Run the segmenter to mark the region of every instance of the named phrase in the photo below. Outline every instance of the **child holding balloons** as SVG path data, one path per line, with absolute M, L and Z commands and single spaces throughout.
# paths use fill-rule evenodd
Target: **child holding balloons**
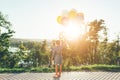
M 60 77 L 61 76 L 62 68 L 62 48 L 60 44 L 60 40 L 58 40 L 55 42 L 56 44 L 52 50 L 53 57 L 55 65 L 55 73 L 54 77 Z M 59 66 L 59 70 L 58 72 L 58 68 Z

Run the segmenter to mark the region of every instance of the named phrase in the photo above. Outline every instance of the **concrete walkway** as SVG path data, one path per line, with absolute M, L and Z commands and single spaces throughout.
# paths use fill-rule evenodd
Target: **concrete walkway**
M 53 77 L 54 73 L 6 73 L 0 74 L 0 80 L 120 80 L 120 72 L 63 72 L 60 78 L 58 79 L 54 79 Z

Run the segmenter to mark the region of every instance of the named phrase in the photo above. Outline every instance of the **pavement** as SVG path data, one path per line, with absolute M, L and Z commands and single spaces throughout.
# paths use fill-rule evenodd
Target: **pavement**
M 53 75 L 56 73 L 1 73 L 0 76 L 0 80 L 120 80 L 120 72 L 63 72 L 60 78 L 53 78 Z

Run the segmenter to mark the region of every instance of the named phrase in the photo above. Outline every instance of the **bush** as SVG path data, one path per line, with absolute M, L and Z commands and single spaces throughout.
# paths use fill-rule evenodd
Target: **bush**
M 0 68 L 0 73 L 17 73 L 26 72 L 26 70 L 22 68 Z
M 119 72 L 120 70 L 120 66 L 114 65 L 107 65 L 97 64 L 99 65 L 96 64 L 94 65 L 80 66 L 75 66 L 63 67 L 63 71 L 104 71 Z M 34 68 L 0 68 L 0 73 L 14 73 L 29 72 L 55 72 L 55 70 L 52 66 L 52 68 L 44 67 L 38 67 Z

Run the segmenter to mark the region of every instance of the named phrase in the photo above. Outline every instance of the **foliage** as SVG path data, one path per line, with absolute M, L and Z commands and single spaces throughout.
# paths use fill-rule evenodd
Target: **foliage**
M 93 65 L 89 65 L 83 66 L 85 65 L 81 66 L 70 66 L 69 68 L 65 67 L 63 67 L 63 72 L 66 71 L 106 71 L 115 72 L 119 72 L 120 70 L 120 66 L 114 65 L 109 65 L 97 64 L 99 65 L 95 64 Z M 36 67 L 32 68 L 11 68 L 13 69 L 9 68 L 0 68 L 0 73 L 14 73 L 29 72 L 42 72 L 40 73 L 45 72 L 54 72 L 54 68 L 42 67 Z
M 100 19 L 101 20 L 96 20 L 89 22 L 88 26 L 87 24 L 88 31 L 75 41 L 67 41 L 69 46 L 64 46 L 63 49 L 63 70 L 66 71 L 110 71 L 120 71 L 120 67 L 118 66 L 120 63 L 119 56 L 120 58 L 120 52 L 119 35 L 117 35 L 117 40 L 115 40 L 112 42 L 108 42 L 108 37 L 107 39 L 108 34 L 107 32 L 107 28 L 105 25 L 104 20 Z M 51 54 L 50 49 L 52 45 L 50 44 L 53 42 L 45 40 L 39 41 L 34 41 L 24 40 L 20 39 L 16 40 L 12 38 L 14 32 L 11 28 L 12 25 L 11 24 L 7 19 L 7 17 L 0 12 L 0 72 L 2 73 L 7 72 L 11 73 L 12 72 L 18 73 L 16 72 L 53 72 L 54 70 L 54 68 L 48 68 L 50 58 Z M 9 47 L 16 47 L 19 49 L 15 52 L 11 52 L 9 51 Z M 92 64 L 105 64 L 103 65 L 90 65 Z M 22 61 L 24 62 L 22 64 L 18 64 Z M 100 32 L 103 32 L 101 35 Z M 17 67 L 19 68 L 14 68 Z
M 117 57 L 119 57 L 120 56 L 119 49 L 120 51 L 119 43 L 119 39 L 112 42 L 108 42 L 107 33 L 107 29 L 105 25 L 104 20 L 95 20 L 91 22 L 90 22 L 88 26 L 88 32 L 87 32 L 81 36 L 81 38 L 75 41 L 68 41 L 68 47 L 64 47 L 63 50 L 63 66 L 69 68 L 69 66 L 76 66 L 92 64 L 117 64 Z M 32 61 L 33 63 L 31 67 L 37 67 L 47 65 L 49 64 L 50 56 L 50 49 L 52 41 L 43 40 L 39 41 L 27 40 L 16 39 L 16 40 L 11 41 L 11 46 L 15 46 L 20 48 L 21 51 L 18 51 L 14 56 L 13 60 L 14 58 L 16 61 L 15 63 L 17 64 L 20 60 L 19 56 L 16 60 L 15 55 L 17 58 L 18 54 L 21 54 L 21 57 L 23 57 L 22 60 L 27 61 L 27 62 Z M 26 57 L 23 52 L 26 50 L 30 51 Z M 102 32 L 102 35 L 104 36 L 101 36 L 100 32 Z M 22 45 L 21 43 L 22 41 Z M 13 44 L 15 45 L 12 45 Z M 22 54 L 23 53 L 23 56 Z
M 73 68 L 69 66 L 73 66 L 89 65 L 93 64 L 109 64 L 114 65 L 120 63 L 120 61 L 118 61 L 118 57 L 120 57 L 120 50 L 119 39 L 119 35 L 117 36 L 117 40 L 115 40 L 112 42 L 108 42 L 108 37 L 107 39 L 108 34 L 107 32 L 107 28 L 105 25 L 104 20 L 100 19 L 101 20 L 96 20 L 89 22 L 88 26 L 87 24 L 88 31 L 77 39 L 78 40 L 72 41 L 68 41 L 66 40 L 68 46 L 64 46 L 62 51 L 63 59 L 63 66 L 65 70 L 68 69 Z M 33 67 L 48 66 L 50 62 L 51 54 L 50 50 L 52 46 L 51 43 L 53 42 L 51 41 L 44 40 L 40 41 L 33 41 L 28 40 L 16 39 L 11 38 L 14 32 L 15 31 L 11 30 L 11 24 L 1 12 L 0 13 L 0 67 L 10 67 L 8 68 L 20 67 L 19 63 L 22 61 L 28 65 L 25 67 L 29 67 L 29 68 Z M 9 49 L 9 47 L 15 47 L 20 48 L 15 52 L 11 52 L 7 49 Z M 91 68 L 85 67 L 80 69 L 86 69 L 91 70 Z M 46 67 L 43 71 L 49 71 Z M 33 71 L 36 71 L 37 69 L 32 68 Z M 103 32 L 101 35 L 100 32 Z M 76 68 L 76 70 L 78 69 L 80 68 Z M 39 68 L 40 72 L 42 72 L 41 71 Z M 5 31 L 2 30 L 5 29 Z M 25 66 L 20 66 L 23 67 Z M 101 36 L 102 35 L 104 36 Z M 32 65 L 29 65 L 30 64 Z
M 8 61 L 12 58 L 9 57 L 11 53 L 8 51 L 9 45 L 9 39 L 13 36 L 11 35 L 15 32 L 12 30 L 11 30 L 10 26 L 11 28 L 11 23 L 8 21 L 7 20 L 5 16 L 0 12 L 0 67 L 11 67 L 11 63 Z M 5 31 L 2 30 L 5 29 Z

